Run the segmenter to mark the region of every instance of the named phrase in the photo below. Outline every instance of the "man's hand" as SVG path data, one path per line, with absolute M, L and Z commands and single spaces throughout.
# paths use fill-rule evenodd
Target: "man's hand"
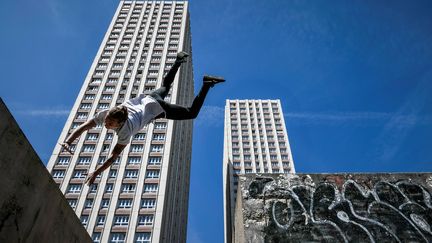
M 89 186 L 94 183 L 94 182 L 98 175 L 97 171 L 94 172 L 89 174 L 86 179 L 85 182 L 88 186 Z
M 62 148 L 68 152 L 72 155 L 74 154 L 74 153 L 71 148 L 71 147 L 68 143 L 64 142 L 65 143 L 59 143 L 62 147 Z

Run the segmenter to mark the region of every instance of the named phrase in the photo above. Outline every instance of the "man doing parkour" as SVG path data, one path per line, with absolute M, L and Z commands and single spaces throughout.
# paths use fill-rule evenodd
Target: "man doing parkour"
M 135 134 L 154 119 L 163 118 L 174 120 L 179 120 L 192 119 L 196 118 L 202 106 L 209 89 L 218 83 L 225 81 L 222 77 L 204 76 L 203 81 L 203 86 L 190 107 L 185 107 L 168 103 L 164 99 L 168 93 L 177 71 L 182 63 L 185 62 L 189 54 L 185 52 L 179 52 L 173 65 L 163 80 L 162 87 L 154 91 L 148 95 L 141 94 L 134 98 L 128 100 L 120 105 L 110 109 L 106 109 L 99 112 L 91 119 L 81 125 L 74 131 L 70 135 L 61 146 L 66 150 L 71 152 L 70 146 L 74 140 L 84 132 L 98 125 L 104 125 L 107 129 L 111 129 L 115 130 L 118 136 L 118 141 L 108 159 L 97 169 L 87 177 L 86 182 L 89 185 L 93 183 L 97 176 L 109 167 L 117 158 Z

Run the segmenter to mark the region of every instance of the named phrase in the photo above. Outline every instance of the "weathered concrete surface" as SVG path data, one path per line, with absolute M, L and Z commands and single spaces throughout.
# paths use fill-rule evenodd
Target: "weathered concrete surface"
M 75 214 L 68 204 L 62 193 L 52 179 L 50 175 L 1 99 L 0 100 L 0 242 L 47 242 L 51 243 L 62 242 L 93 242 Z
M 281 175 L 250 175 L 240 177 L 238 200 L 236 210 L 234 242 L 362 242 L 432 242 L 432 173 L 412 173 L 390 174 L 303 174 Z

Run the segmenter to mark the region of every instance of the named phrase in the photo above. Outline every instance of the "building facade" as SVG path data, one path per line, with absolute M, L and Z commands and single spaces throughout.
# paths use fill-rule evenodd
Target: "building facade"
M 87 173 L 92 172 L 107 159 L 117 140 L 114 131 L 98 126 L 84 133 L 72 145 L 73 155 L 66 152 L 57 144 L 48 163 L 49 171 L 86 229 L 95 242 L 186 242 L 186 237 L 193 121 L 174 121 L 163 119 L 158 119 L 141 130 L 124 150 L 118 160 L 89 187 L 84 182 Z M 163 77 L 173 64 L 177 53 L 182 50 L 191 53 L 191 37 L 187 1 L 120 1 L 118 6 L 58 141 L 60 144 L 77 127 L 103 109 L 111 108 L 142 93 L 148 93 L 161 86 Z M 183 63 L 174 81 L 172 89 L 166 99 L 172 103 L 189 106 L 194 97 L 194 91 L 191 55 L 186 63 Z
M 232 242 L 234 234 L 234 219 L 238 181 L 238 175 L 246 174 L 265 173 L 295 173 L 293 161 L 281 105 L 279 100 L 227 100 L 225 108 L 224 137 L 223 173 L 224 213 L 224 226 L 225 242 Z

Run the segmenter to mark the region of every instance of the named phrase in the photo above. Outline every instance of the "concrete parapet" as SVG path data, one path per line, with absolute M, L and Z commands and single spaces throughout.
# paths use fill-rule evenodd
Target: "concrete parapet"
M 68 204 L 66 200 L 56 184 L 14 119 L 1 99 L 0 100 L 0 242 L 48 242 L 52 243 L 61 242 L 92 242 L 90 237 L 73 211 Z
M 298 174 L 280 175 L 268 174 L 240 176 L 235 218 L 235 236 L 234 242 L 369 242 L 432 242 L 432 173 L 380 173 L 378 174 Z

